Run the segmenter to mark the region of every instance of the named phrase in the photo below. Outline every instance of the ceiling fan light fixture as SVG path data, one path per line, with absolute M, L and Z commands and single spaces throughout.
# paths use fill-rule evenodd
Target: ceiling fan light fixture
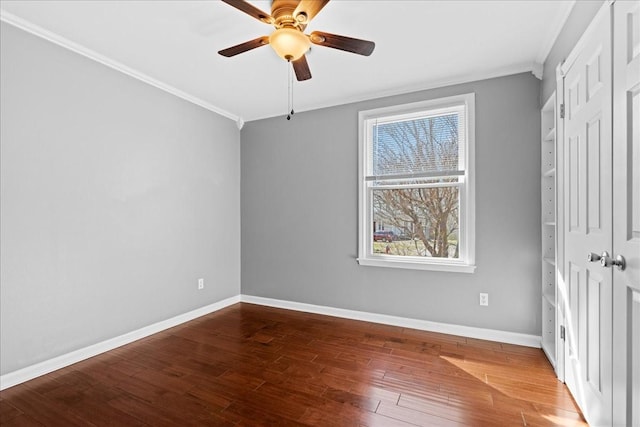
M 300 31 L 294 28 L 284 27 L 275 30 L 269 37 L 269 43 L 277 54 L 282 58 L 288 61 L 294 61 L 300 58 L 309 50 L 311 43 L 308 37 Z

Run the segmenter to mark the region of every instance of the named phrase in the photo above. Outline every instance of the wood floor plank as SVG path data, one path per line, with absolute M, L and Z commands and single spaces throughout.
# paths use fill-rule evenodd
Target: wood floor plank
M 12 418 L 1 424 L 4 427 L 43 427 L 44 425 L 36 421 L 32 418 L 24 414 L 22 414 L 14 418 Z
M 71 411 L 83 419 L 88 420 L 93 424 L 97 426 L 125 426 L 138 427 L 147 425 L 135 417 L 116 409 L 107 407 L 109 400 L 117 397 L 118 393 L 114 391 L 94 388 L 75 394 L 68 388 L 61 388 L 49 392 L 47 396 L 67 407 Z
M 534 404 L 535 410 L 523 411 L 523 415 L 527 426 L 542 426 L 557 425 L 587 427 L 586 423 L 579 413 L 572 411 L 568 411 L 552 406 L 538 404 Z
M 8 426 L 174 426 L 207 425 L 252 426 L 267 425 L 290 426 L 368 426 L 400 427 L 417 426 L 568 425 L 585 426 L 584 420 L 566 387 L 556 379 L 551 367 L 540 349 L 531 348 L 352 320 L 240 303 L 0 392 L 0 424 Z
M 435 415 L 429 414 L 412 409 L 396 405 L 392 405 L 385 402 L 382 402 L 376 413 L 377 413 L 396 420 L 405 422 L 412 425 L 428 427 L 447 427 L 464 425 L 464 424 Z
M 0 399 L 0 424 L 8 423 L 11 419 L 16 418 L 24 413 L 7 401 L 3 399 Z
M 414 425 L 406 422 L 402 421 L 379 414 L 375 413 L 376 414 L 368 414 L 365 419 L 360 420 L 358 426 L 363 427 L 409 427 Z
M 92 425 L 89 420 L 82 418 L 71 412 L 68 406 L 33 391 L 25 387 L 18 390 L 12 390 L 7 395 L 6 399 L 23 413 L 35 421 L 44 425 L 48 425 L 83 426 Z
M 397 404 L 400 397 L 400 393 L 371 385 L 372 384 L 360 383 L 356 383 L 351 387 L 350 391 L 359 395 L 367 397 L 381 401 L 386 401 L 390 403 Z
M 381 400 L 371 397 L 363 396 L 356 393 L 333 389 L 329 389 L 321 395 L 326 398 L 343 404 L 347 404 L 371 412 L 375 412 Z

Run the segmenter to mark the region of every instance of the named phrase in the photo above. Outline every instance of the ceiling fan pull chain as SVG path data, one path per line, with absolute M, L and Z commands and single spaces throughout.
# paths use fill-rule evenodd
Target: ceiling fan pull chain
M 287 74 L 288 72 L 287 79 L 287 86 L 288 84 L 287 93 L 287 111 L 290 111 L 291 107 L 291 82 L 290 78 L 291 74 L 291 66 L 290 61 L 287 61 Z M 288 121 L 289 120 L 291 119 L 291 116 L 289 112 L 286 117 Z
M 292 115 L 294 114 L 293 103 L 293 83 L 292 66 L 289 59 L 289 61 L 287 61 L 288 75 L 288 110 L 289 112 L 287 116 L 287 120 L 290 120 Z
M 290 115 L 294 115 L 294 94 L 293 89 L 294 85 L 293 72 L 293 66 L 292 64 L 289 68 L 289 79 L 291 87 L 291 102 Z

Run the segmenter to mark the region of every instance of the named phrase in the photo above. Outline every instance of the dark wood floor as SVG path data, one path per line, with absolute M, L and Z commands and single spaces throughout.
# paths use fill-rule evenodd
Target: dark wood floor
M 541 350 L 530 348 L 271 308 L 241 303 L 112 351 L 0 392 L 0 425 L 5 426 L 72 426 L 107 425 L 118 426 L 263 425 L 400 426 L 498 425 L 502 426 L 533 425 L 586 425 L 565 386 L 557 380 Z

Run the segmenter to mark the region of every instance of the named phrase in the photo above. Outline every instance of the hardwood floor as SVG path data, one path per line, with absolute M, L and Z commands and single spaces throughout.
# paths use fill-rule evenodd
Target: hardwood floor
M 0 392 L 0 425 L 5 426 L 152 426 L 231 425 L 398 426 L 498 425 L 503 426 L 586 425 L 566 387 L 556 379 L 551 367 L 540 349 L 530 348 L 240 303 L 147 338 Z

